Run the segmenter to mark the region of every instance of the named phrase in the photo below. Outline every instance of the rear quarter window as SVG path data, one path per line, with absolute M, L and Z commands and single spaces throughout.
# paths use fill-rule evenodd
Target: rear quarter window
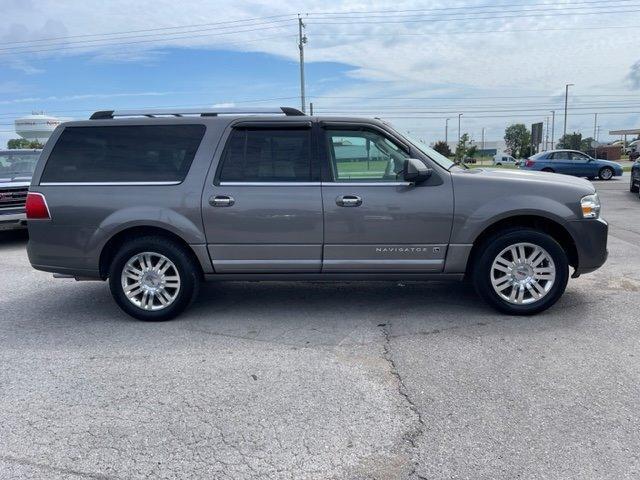
M 184 180 L 203 137 L 205 130 L 205 125 L 142 125 L 136 126 L 67 127 L 57 141 L 46 163 L 40 183 L 80 183 L 161 182 L 180 182 Z

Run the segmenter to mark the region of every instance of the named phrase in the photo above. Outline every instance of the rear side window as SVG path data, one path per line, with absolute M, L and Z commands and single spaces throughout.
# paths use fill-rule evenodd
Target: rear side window
M 296 129 L 236 129 L 232 130 L 222 157 L 222 164 L 219 175 L 219 182 L 311 182 L 311 130 L 306 127 Z
M 40 183 L 103 182 L 109 183 L 130 182 L 180 182 L 184 180 L 205 132 L 205 125 L 142 125 L 138 126 L 68 127 L 63 131 L 48 159 Z

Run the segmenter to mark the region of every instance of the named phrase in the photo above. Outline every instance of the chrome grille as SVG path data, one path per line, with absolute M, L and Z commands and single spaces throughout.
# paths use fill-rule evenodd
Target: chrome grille
M 0 188 L 0 209 L 8 208 L 25 207 L 26 199 L 28 191 L 28 187 L 22 187 L 20 188 Z

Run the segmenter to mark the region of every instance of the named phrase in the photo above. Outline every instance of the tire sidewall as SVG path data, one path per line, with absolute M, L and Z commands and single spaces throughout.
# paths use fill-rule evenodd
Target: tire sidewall
M 474 284 L 477 292 L 485 301 L 498 310 L 505 313 L 515 315 L 530 315 L 541 312 L 552 306 L 564 292 L 569 278 L 569 268 L 567 254 L 559 243 L 549 235 L 530 229 L 520 229 L 497 234 L 486 241 L 473 267 Z M 509 246 L 518 243 L 530 243 L 544 248 L 553 259 L 556 270 L 556 277 L 554 285 L 543 299 L 535 303 L 524 305 L 514 305 L 499 297 L 492 287 L 490 276 L 491 267 L 497 255 Z
M 196 293 L 199 283 L 199 276 L 191 258 L 182 246 L 170 240 L 159 237 L 143 237 L 126 242 L 116 254 L 112 261 L 109 272 L 109 284 L 111 292 L 116 302 L 121 309 L 133 317 L 145 321 L 163 321 L 172 319 L 180 313 L 190 304 Z M 131 303 L 124 293 L 121 282 L 121 276 L 122 270 L 129 259 L 135 255 L 143 252 L 152 252 L 162 254 L 173 262 L 180 276 L 180 290 L 177 297 L 171 305 L 161 310 L 152 311 L 144 310 Z

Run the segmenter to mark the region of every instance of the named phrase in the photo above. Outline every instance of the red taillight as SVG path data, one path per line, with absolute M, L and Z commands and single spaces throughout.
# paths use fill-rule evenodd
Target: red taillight
M 525 163 L 525 167 L 532 167 L 535 163 L 534 161 L 530 159 L 526 159 Z
M 43 194 L 34 192 L 29 192 L 27 196 L 26 203 L 26 216 L 28 220 L 45 219 L 50 219 L 50 213 L 47 205 L 46 200 Z

